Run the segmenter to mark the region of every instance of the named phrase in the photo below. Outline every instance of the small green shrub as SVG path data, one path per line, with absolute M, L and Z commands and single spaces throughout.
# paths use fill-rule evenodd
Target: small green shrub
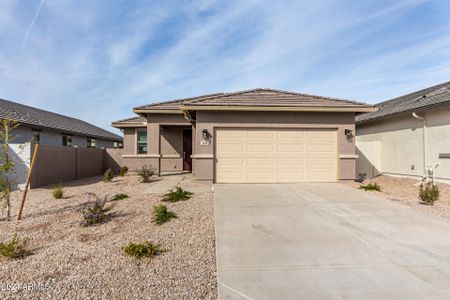
M 82 220 L 81 225 L 86 227 L 104 223 L 110 220 L 114 215 L 109 211 L 114 207 L 112 206 L 106 207 L 106 202 L 107 198 L 106 196 L 103 200 L 99 198 L 93 193 L 89 193 L 90 197 L 96 200 L 92 203 L 88 204 L 86 207 L 81 210 L 82 216 Z
M 127 166 L 122 166 L 119 170 L 119 176 L 123 177 L 124 176 L 128 173 L 129 169 Z
M 169 202 L 175 202 L 187 200 L 191 198 L 192 194 L 191 192 L 183 190 L 181 187 L 176 187 L 175 189 L 164 195 L 164 197 L 162 201 Z
M 158 225 L 161 225 L 169 221 L 173 218 L 177 218 L 176 214 L 170 211 L 168 211 L 167 207 L 164 205 L 160 205 L 156 206 L 153 206 L 153 213 L 152 222 Z
M 28 249 L 28 245 L 29 239 L 27 238 L 21 239 L 15 235 L 14 235 L 13 239 L 6 243 L 1 243 L 0 241 L 0 256 L 2 256 L 11 259 L 15 259 L 22 258 L 31 254 L 31 253 Z
M 59 186 L 56 186 L 52 193 L 53 193 L 53 195 L 55 199 L 61 199 L 63 197 L 64 193 L 63 187 L 61 185 L 57 185 Z
M 148 167 L 145 165 L 141 167 L 141 168 L 138 172 L 138 174 L 141 178 L 141 182 L 145 183 L 150 181 L 150 179 L 154 174 L 155 176 L 155 169 L 150 167 Z
M 366 185 L 362 185 L 358 188 L 360 189 L 364 189 L 366 191 L 381 191 L 381 187 L 376 183 L 375 182 L 371 182 Z
M 112 197 L 111 201 L 117 201 L 122 200 L 130 197 L 126 194 L 122 193 L 118 193 L 116 194 Z
M 112 169 L 110 168 L 108 169 L 104 172 L 103 177 L 104 182 L 109 182 L 113 179 L 114 175 L 114 173 Z
M 162 249 L 159 245 L 155 245 L 152 243 L 148 241 L 147 241 L 143 243 L 133 243 L 131 242 L 122 248 L 123 251 L 126 255 L 134 257 L 138 259 L 144 258 L 150 258 L 166 251 L 166 250 Z
M 439 198 L 440 193 L 439 189 L 437 185 L 433 185 L 430 181 L 424 185 L 423 183 L 422 183 L 419 188 L 419 195 L 420 203 L 422 204 L 429 205 L 433 205 L 435 201 L 437 201 Z

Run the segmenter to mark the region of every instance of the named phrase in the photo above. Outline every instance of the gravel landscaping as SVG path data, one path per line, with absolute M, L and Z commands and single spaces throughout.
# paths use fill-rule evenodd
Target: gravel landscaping
M 435 202 L 433 206 L 420 204 L 418 199 L 419 181 L 411 178 L 403 178 L 385 175 L 382 175 L 370 180 L 366 180 L 362 183 L 354 182 L 345 182 L 344 184 L 348 185 L 354 188 L 359 188 L 362 184 L 364 185 L 370 182 L 375 182 L 379 184 L 381 188 L 381 192 L 368 191 L 368 193 L 377 193 L 386 197 L 387 198 L 407 206 L 439 215 L 450 219 L 450 185 L 442 183 L 437 184 L 440 191 L 440 199 Z
M 159 226 L 151 223 L 153 205 L 161 204 L 162 194 L 144 194 L 143 192 L 149 184 L 140 183 L 136 175 L 128 175 L 124 177 L 115 177 L 111 183 L 103 183 L 101 177 L 75 181 L 65 185 L 63 199 L 53 199 L 52 188 L 40 188 L 29 191 L 22 221 L 0 221 L 0 242 L 6 242 L 16 234 L 20 237 L 29 237 L 32 255 L 18 260 L 11 260 L 0 258 L 0 299 L 217 299 L 213 201 L 212 193 L 195 193 L 191 199 L 174 203 L 163 203 L 179 217 Z M 86 192 L 92 192 L 101 197 L 118 193 L 127 193 L 130 198 L 108 203 L 115 205 L 112 211 L 117 215 L 108 222 L 91 227 L 80 227 L 81 217 L 80 209 L 89 201 Z M 168 251 L 150 259 L 146 258 L 140 260 L 123 255 L 122 248 L 126 243 L 150 241 L 160 245 Z M 15 191 L 12 210 L 16 214 L 21 193 Z M 17 286 L 23 284 L 32 284 L 27 288 Z

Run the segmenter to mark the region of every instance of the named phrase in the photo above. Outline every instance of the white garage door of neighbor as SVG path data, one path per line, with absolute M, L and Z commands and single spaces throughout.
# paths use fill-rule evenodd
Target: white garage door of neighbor
M 336 130 L 330 129 L 249 129 L 238 128 L 234 129 L 216 129 L 216 182 L 221 183 L 269 183 L 292 182 L 333 182 L 337 180 L 337 143 Z

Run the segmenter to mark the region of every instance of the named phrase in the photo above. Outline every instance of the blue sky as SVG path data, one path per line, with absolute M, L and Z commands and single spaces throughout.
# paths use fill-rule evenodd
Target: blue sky
M 158 101 L 222 91 L 232 91 L 260 87 L 267 87 L 357 100 L 374 103 L 450 79 L 450 6 L 447 1 L 412 0 L 408 1 L 357 1 L 353 0 L 321 1 L 214 1 L 210 0 L 190 1 L 165 1 L 21 0 L 0 0 L 0 97 L 83 119 L 110 130 L 110 121 L 132 116 L 132 107 Z

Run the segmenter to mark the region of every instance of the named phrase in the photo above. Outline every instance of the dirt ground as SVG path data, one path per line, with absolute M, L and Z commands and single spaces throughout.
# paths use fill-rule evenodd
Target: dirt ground
M 22 238 L 30 238 L 30 247 L 33 254 L 23 259 L 15 260 L 0 259 L 0 299 L 217 299 L 213 202 L 212 193 L 196 193 L 190 200 L 164 204 L 179 217 L 161 226 L 151 223 L 152 206 L 161 203 L 162 194 L 146 194 L 142 193 L 149 184 L 140 183 L 136 175 L 128 175 L 124 177 L 115 177 L 111 183 L 105 183 L 98 177 L 75 181 L 65 185 L 64 189 L 65 195 L 63 199 L 53 199 L 51 187 L 31 190 L 26 203 L 22 221 L 10 221 L 0 220 L 0 241 L 7 242 L 16 234 Z M 101 197 L 112 196 L 116 193 L 127 193 L 130 198 L 115 202 L 112 211 L 117 215 L 107 223 L 91 227 L 80 227 L 81 215 L 80 210 L 87 202 L 86 192 L 92 192 Z M 151 259 L 138 260 L 124 255 L 121 248 L 129 242 L 143 242 L 147 240 L 159 244 L 168 251 Z M 12 211 L 16 214 L 21 193 L 15 191 Z
M 440 198 L 435 202 L 433 206 L 425 205 L 419 203 L 418 192 L 419 194 L 419 181 L 414 179 L 397 177 L 385 175 L 382 175 L 370 180 L 366 180 L 362 183 L 364 185 L 370 182 L 375 182 L 379 184 L 382 191 L 380 192 L 366 191 L 373 193 L 380 193 L 388 198 L 401 204 L 442 216 L 450 219 L 450 185 L 442 183 L 437 184 L 440 191 Z M 355 188 L 358 188 L 361 184 L 356 182 L 346 182 L 345 184 Z

